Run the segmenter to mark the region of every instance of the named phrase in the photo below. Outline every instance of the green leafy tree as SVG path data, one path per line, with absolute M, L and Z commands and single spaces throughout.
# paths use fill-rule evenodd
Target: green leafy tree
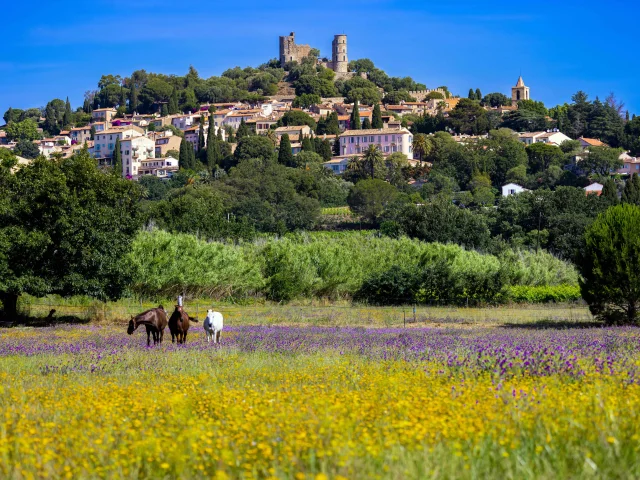
M 161 116 L 164 117 L 165 117 L 169 115 L 169 112 L 168 107 L 166 103 L 163 103 L 161 109 Z
M 26 119 L 19 122 L 11 122 L 6 126 L 5 131 L 9 140 L 17 141 L 20 140 L 26 140 L 31 141 L 39 139 L 41 136 L 39 132 L 37 123 L 31 119 Z
M 209 169 L 211 172 L 216 166 L 220 165 L 222 159 L 220 152 L 220 147 L 218 137 L 215 131 L 215 124 L 212 116 L 210 116 L 210 121 L 209 121 L 207 137 L 206 158 L 206 162 Z
M 594 174 L 607 175 L 623 166 L 623 162 L 619 158 L 623 151 L 622 149 L 615 149 L 608 147 L 600 146 L 602 147 L 590 147 L 587 153 L 583 157 L 579 164 L 580 169 L 587 174 Z
M 72 157 L 62 160 L 37 159 L 30 165 L 20 168 L 14 176 L 7 168 L 0 170 L 0 205 L 0 272 L 0 300 L 7 318 L 16 318 L 18 298 L 23 294 L 38 296 L 57 294 L 64 296 L 86 295 L 103 300 L 116 300 L 123 294 L 133 275 L 131 262 L 127 258 L 133 240 L 141 225 L 138 204 L 141 192 L 137 184 L 100 172 L 86 150 Z
M 396 199 L 398 192 L 396 188 L 383 180 L 377 179 L 369 179 L 358 182 L 350 191 L 347 201 L 351 209 L 366 220 L 374 223 L 378 221 L 387 206 Z
M 504 94 L 496 92 L 497 93 L 492 93 L 485 95 L 482 101 L 482 105 L 489 106 L 495 108 L 503 106 L 509 106 L 512 104 L 512 100 Z
M 476 95 L 475 91 L 471 88 L 469 89 L 468 98 L 470 100 L 476 100 Z
M 278 163 L 282 165 L 290 167 L 294 165 L 294 160 L 290 141 L 288 133 L 281 136 L 278 152 Z
M 309 152 L 315 152 L 315 147 L 312 139 L 308 136 L 302 136 L 301 142 L 302 150 L 302 151 Z
M 72 114 L 71 107 L 68 96 L 66 99 L 65 110 L 63 118 L 63 126 L 66 127 L 70 126 L 72 123 Z
M 336 135 L 334 139 L 333 146 L 333 156 L 340 156 L 341 152 L 340 141 L 340 139 L 338 135 Z
M 122 158 L 121 145 L 119 136 L 118 136 L 115 143 L 113 161 L 113 174 L 116 176 L 122 176 L 123 168 L 122 162 Z
M 540 143 L 534 143 L 526 147 L 526 151 L 528 158 L 528 163 L 530 168 L 533 173 L 538 173 L 547 170 L 551 165 L 562 166 L 564 159 L 564 155 L 562 151 L 559 147 L 539 142 Z
M 316 148 L 316 152 L 322 157 L 324 161 L 328 161 L 331 160 L 332 156 L 332 150 L 331 143 L 326 139 L 325 139 L 320 142 L 319 148 Z
M 37 145 L 32 141 L 24 139 L 20 139 L 16 144 L 14 151 L 16 154 L 24 158 L 31 159 L 35 159 L 40 155 L 40 151 Z
M 129 112 L 132 114 L 137 112 L 139 107 L 138 92 L 138 90 L 135 84 L 133 82 L 129 91 Z
M 484 134 L 489 131 L 489 124 L 486 112 L 478 102 L 468 99 L 461 99 L 453 110 L 449 113 L 449 123 L 452 129 L 461 134 L 468 134 L 475 135 Z
M 586 231 L 584 237 L 584 250 L 576 263 L 581 276 L 579 281 L 582 295 L 588 304 L 592 314 L 609 325 L 622 324 L 637 325 L 640 306 L 640 206 L 624 204 L 612 207 L 598 217 Z
M 292 110 L 286 112 L 278 122 L 277 126 L 299 126 L 308 125 L 311 129 L 315 129 L 316 125 L 315 120 L 306 113 L 298 110 Z
M 200 118 L 198 134 L 198 141 L 197 150 L 199 155 L 203 154 L 204 152 L 205 145 L 204 124 L 204 116 L 202 115 L 201 114 Z
M 304 95 L 298 96 L 294 99 L 292 104 L 293 108 L 300 108 L 307 109 L 314 105 L 320 104 L 322 101 L 320 96 L 316 94 L 302 94 Z
M 380 106 L 378 103 L 376 103 L 373 110 L 372 117 L 371 127 L 375 129 L 379 129 L 383 128 L 383 124 Z
M 478 87 L 475 91 L 475 100 L 480 101 L 481 101 L 483 97 L 482 96 L 481 91 Z
M 363 120 L 362 125 L 362 129 L 371 129 L 372 127 L 371 123 L 368 117 L 367 117 Z
M 239 140 L 234 155 L 236 161 L 240 161 L 250 159 L 273 160 L 275 157 L 275 148 L 269 139 L 263 136 L 256 136 L 247 136 Z
M 357 100 L 354 103 L 353 108 L 350 119 L 350 129 L 353 130 L 359 130 L 361 129 L 361 125 L 359 111 L 359 104 Z

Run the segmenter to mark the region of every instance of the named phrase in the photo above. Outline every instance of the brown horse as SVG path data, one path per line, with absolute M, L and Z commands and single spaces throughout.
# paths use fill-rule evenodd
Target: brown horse
M 172 343 L 174 343 L 176 339 L 179 344 L 186 343 L 187 334 L 190 326 L 190 321 L 198 322 L 198 320 L 188 315 L 181 306 L 176 305 L 174 311 L 169 319 L 169 323 L 168 324 L 172 338 Z
M 132 318 L 129 323 L 127 332 L 130 336 L 140 325 L 145 325 L 147 333 L 147 345 L 150 346 L 150 337 L 153 335 L 154 344 L 162 343 L 164 331 L 167 325 L 167 315 L 162 305 L 158 307 L 148 310 Z

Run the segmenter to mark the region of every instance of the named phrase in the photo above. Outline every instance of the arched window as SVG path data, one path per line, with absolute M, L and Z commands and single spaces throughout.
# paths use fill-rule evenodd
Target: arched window
M 521 98 L 521 96 L 520 91 L 517 91 L 516 95 L 517 97 L 518 102 Z

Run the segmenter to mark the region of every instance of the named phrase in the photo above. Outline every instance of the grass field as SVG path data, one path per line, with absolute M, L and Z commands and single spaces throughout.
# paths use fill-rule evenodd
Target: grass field
M 640 408 L 640 331 L 633 328 L 589 328 L 591 319 L 583 307 L 472 309 L 418 308 L 416 323 L 403 324 L 396 309 L 308 305 L 218 306 L 227 315 L 222 345 L 206 344 L 201 324 L 192 329 L 187 344 L 146 347 L 146 336 L 141 329 L 129 337 L 124 320 L 116 320 L 118 304 L 109 304 L 112 318 L 86 325 L 0 328 L 0 478 L 121 478 L 125 479 L 234 478 L 336 479 L 345 478 L 637 478 L 640 474 L 638 461 Z

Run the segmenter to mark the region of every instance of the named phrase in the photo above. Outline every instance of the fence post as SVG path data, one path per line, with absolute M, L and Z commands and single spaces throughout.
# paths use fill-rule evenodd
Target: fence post
M 403 311 L 403 327 L 406 328 L 406 312 L 404 308 Z
M 414 324 L 417 323 L 416 311 L 416 307 L 414 303 L 413 310 Z

